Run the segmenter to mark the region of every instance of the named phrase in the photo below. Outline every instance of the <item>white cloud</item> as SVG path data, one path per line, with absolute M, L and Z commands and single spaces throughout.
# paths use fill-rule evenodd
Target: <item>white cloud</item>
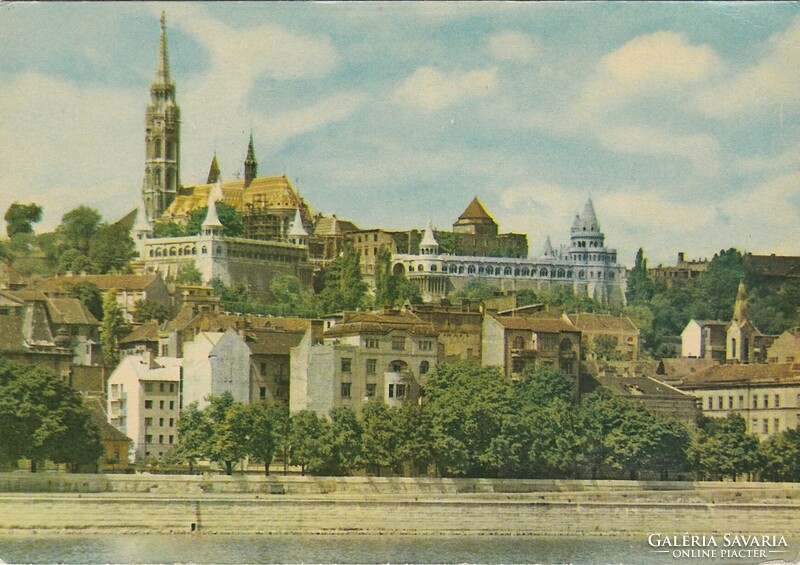
M 710 174 L 716 172 L 719 166 L 719 143 L 712 135 L 687 135 L 673 134 L 650 127 L 618 126 L 597 129 L 596 134 L 599 141 L 608 148 L 621 153 L 637 155 L 682 157 L 693 163 L 695 170 Z
M 796 16 L 790 27 L 785 31 L 774 35 L 770 38 L 767 52 L 758 63 L 734 76 L 721 85 L 706 90 L 698 94 L 695 103 L 699 111 L 716 118 L 734 118 L 745 112 L 761 109 L 778 107 L 778 111 L 795 110 L 800 106 L 800 91 L 797 87 L 797 77 L 800 73 L 800 16 Z
M 495 58 L 502 61 L 526 62 L 532 59 L 536 52 L 536 48 L 534 42 L 529 35 L 512 31 L 507 31 L 496 34 L 489 38 L 489 43 L 488 48 L 491 55 Z
M 800 166 L 800 141 L 791 146 L 781 153 L 774 155 L 747 156 L 737 160 L 737 164 L 736 169 L 744 173 L 773 173 L 787 171 L 796 171 Z
M 437 110 L 454 104 L 465 98 L 480 98 L 489 95 L 497 88 L 497 73 L 496 69 L 473 71 L 462 73 L 456 72 L 446 75 L 431 67 L 424 67 L 418 69 L 397 88 L 393 98 L 396 103 L 408 105 L 426 111 Z

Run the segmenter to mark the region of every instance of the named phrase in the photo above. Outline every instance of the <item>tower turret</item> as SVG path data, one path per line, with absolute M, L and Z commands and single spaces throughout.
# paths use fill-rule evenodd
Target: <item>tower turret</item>
M 162 11 L 160 47 L 155 77 L 150 89 L 150 102 L 146 110 L 145 155 L 145 175 L 142 192 L 148 220 L 152 222 L 160 217 L 176 196 L 180 180 L 180 110 L 175 97 L 175 86 L 170 77 L 170 73 L 168 57 L 165 15 Z
M 290 244 L 301 246 L 308 246 L 308 233 L 303 224 L 301 211 L 299 206 L 296 211 L 296 214 L 288 233 L 288 240 Z
M 419 246 L 420 252 L 423 255 L 439 255 L 439 245 L 435 237 L 431 220 L 429 220 L 422 239 Z
M 245 186 L 249 185 L 258 175 L 258 164 L 255 157 L 254 146 L 252 131 L 251 131 L 249 143 L 244 164 L 244 170 Z
M 208 200 L 208 210 L 207 215 L 202 225 L 202 233 L 207 236 L 222 235 L 223 225 L 218 217 L 216 206 L 217 200 L 222 198 L 222 193 L 220 184 L 218 181 L 209 193 Z

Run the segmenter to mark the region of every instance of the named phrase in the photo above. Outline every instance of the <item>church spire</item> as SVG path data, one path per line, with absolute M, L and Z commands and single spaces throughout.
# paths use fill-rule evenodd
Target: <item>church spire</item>
M 207 184 L 212 184 L 217 183 L 220 179 L 220 171 L 218 163 L 216 151 L 215 151 L 210 167 L 207 179 Z
M 244 163 L 245 183 L 247 185 L 258 176 L 258 164 L 255 157 L 253 137 L 252 130 L 251 130 L 249 143 L 246 158 Z
M 160 48 L 155 81 L 154 80 L 154 85 L 160 85 L 167 86 L 171 84 L 169 73 L 169 66 L 166 31 L 166 16 L 163 10 L 160 19 L 161 25 Z

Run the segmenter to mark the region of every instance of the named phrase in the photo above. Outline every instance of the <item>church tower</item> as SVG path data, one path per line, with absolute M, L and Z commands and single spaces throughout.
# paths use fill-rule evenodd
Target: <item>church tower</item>
M 161 26 L 160 48 L 155 78 L 150 89 L 150 102 L 147 108 L 145 124 L 146 128 L 145 144 L 146 148 L 145 163 L 145 172 L 142 192 L 148 221 L 157 221 L 176 196 L 180 180 L 179 170 L 180 160 L 180 110 L 175 99 L 175 84 L 170 80 L 166 32 L 166 18 L 162 11 Z

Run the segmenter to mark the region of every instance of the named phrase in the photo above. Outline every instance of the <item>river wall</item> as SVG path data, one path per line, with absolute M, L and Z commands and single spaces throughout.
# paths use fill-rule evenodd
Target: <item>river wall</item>
M 256 477 L 113 475 L 0 474 L 0 533 L 27 532 L 183 533 L 300 534 L 353 533 L 640 536 L 655 532 L 675 534 L 736 532 L 800 537 L 800 484 L 601 481 L 564 481 L 378 478 Z

